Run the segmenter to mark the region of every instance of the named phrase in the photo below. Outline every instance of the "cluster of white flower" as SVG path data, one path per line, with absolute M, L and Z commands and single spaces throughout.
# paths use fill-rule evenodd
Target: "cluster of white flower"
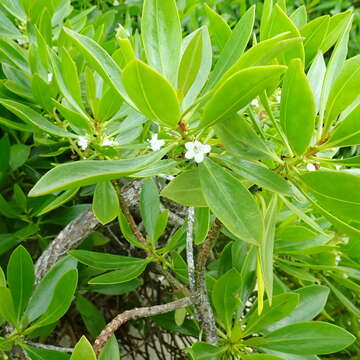
M 251 106 L 255 107 L 259 107 L 260 106 L 259 102 L 257 98 L 256 98 L 252 100 L 250 104 L 251 104 Z
M 190 159 L 194 159 L 195 162 L 198 163 L 202 162 L 204 159 L 206 154 L 210 153 L 211 149 L 211 146 L 207 144 L 204 144 L 198 141 L 192 141 L 194 142 L 189 142 L 185 143 L 186 152 L 185 154 L 185 158 Z M 150 147 L 153 151 L 157 151 L 161 149 L 162 146 L 164 146 L 165 142 L 163 139 L 159 139 L 157 133 L 156 133 L 152 135 L 151 139 L 148 140 Z
M 89 144 L 89 140 L 85 137 L 83 136 L 79 136 L 78 138 L 77 145 L 84 151 L 88 148 Z M 117 144 L 117 142 L 113 140 L 109 139 L 105 139 L 102 143 L 101 146 L 113 146 Z

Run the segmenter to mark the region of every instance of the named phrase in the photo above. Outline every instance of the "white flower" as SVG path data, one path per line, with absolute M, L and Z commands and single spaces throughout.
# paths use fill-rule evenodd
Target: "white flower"
M 306 167 L 308 171 L 315 171 L 316 170 L 316 166 L 314 164 L 309 163 Z
M 277 98 L 276 99 L 277 103 L 280 103 L 281 101 L 281 96 L 279 95 L 275 97 Z
M 118 2 L 120 1 L 116 0 L 113 2 L 113 6 L 117 6 L 121 4 Z
M 259 107 L 259 102 L 257 98 L 256 98 L 251 101 L 251 105 L 255 107 Z
M 84 151 L 86 150 L 89 144 L 88 140 L 85 137 L 81 136 L 80 135 L 78 142 L 77 140 L 77 145 Z
M 116 141 L 108 139 L 106 139 L 102 142 L 101 146 L 112 146 L 116 144 Z
M 198 141 L 193 141 L 195 142 L 189 142 L 185 143 L 185 147 L 187 151 L 184 156 L 188 159 L 194 159 L 196 163 L 200 163 L 204 160 L 205 154 L 209 153 L 211 150 L 211 146 L 207 144 L 202 144 L 202 143 Z
M 165 141 L 161 139 L 158 139 L 158 134 L 153 134 L 151 139 L 149 140 L 150 146 L 153 151 L 157 151 L 161 149 L 161 148 L 165 143 Z
M 47 79 L 49 83 L 52 81 L 53 77 L 53 73 L 48 73 Z

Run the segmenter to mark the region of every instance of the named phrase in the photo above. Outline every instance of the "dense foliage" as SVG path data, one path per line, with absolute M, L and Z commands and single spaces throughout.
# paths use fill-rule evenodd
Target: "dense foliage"
M 360 289 L 360 97 L 359 12 L 351 1 L 248 1 L 150 0 L 140 1 L 0 0 L 0 324 L 0 359 L 44 359 L 101 360 L 165 358 L 271 360 L 359 359 L 360 355 L 359 293 Z

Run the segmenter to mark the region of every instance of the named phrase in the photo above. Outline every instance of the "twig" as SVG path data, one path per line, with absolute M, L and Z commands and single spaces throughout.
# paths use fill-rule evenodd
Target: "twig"
M 33 347 L 34 347 L 47 350 L 51 350 L 59 352 L 68 353 L 72 353 L 74 349 L 73 348 L 61 347 L 50 345 L 43 344 L 37 343 L 30 341 L 26 341 L 27 344 Z
M 194 218 L 195 216 L 193 207 L 189 207 L 188 210 L 188 218 L 186 234 L 186 253 L 188 269 L 188 276 L 190 288 L 190 293 L 194 294 L 196 290 L 195 269 L 194 255 L 193 240 L 193 232 Z
M 131 310 L 126 311 L 118 315 L 109 323 L 105 327 L 95 341 L 94 346 L 93 345 L 96 355 L 99 355 L 102 349 L 105 345 L 112 334 L 128 321 L 141 318 L 167 313 L 173 311 L 177 309 L 186 307 L 191 305 L 198 299 L 194 298 L 187 297 L 185 298 L 161 305 L 157 305 L 149 307 L 136 308 Z
M 205 276 L 206 274 L 206 264 L 209 257 L 211 251 L 219 235 L 222 225 L 220 221 L 216 219 L 214 224 L 210 230 L 208 235 L 199 252 L 197 258 L 196 281 L 200 294 L 200 299 L 197 306 L 197 311 L 200 318 L 201 326 L 205 330 L 206 338 L 207 342 L 213 345 L 217 345 L 218 341 L 216 329 L 216 325 L 211 305 L 209 299 L 207 291 L 206 280 Z

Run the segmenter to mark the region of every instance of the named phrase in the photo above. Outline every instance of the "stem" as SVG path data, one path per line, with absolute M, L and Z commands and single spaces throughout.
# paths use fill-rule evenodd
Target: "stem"
M 59 352 L 68 353 L 72 353 L 74 349 L 73 348 L 61 347 L 50 345 L 43 344 L 37 343 L 30 341 L 26 341 L 26 344 L 30 345 L 30 346 L 42 349 L 51 350 Z
M 196 290 L 195 269 L 194 257 L 193 240 L 193 232 L 194 218 L 195 216 L 193 207 L 189 207 L 188 210 L 188 218 L 186 234 L 186 251 L 188 270 L 188 274 L 190 289 L 191 294 L 194 294 Z
M 196 280 L 200 293 L 200 300 L 197 306 L 197 310 L 199 315 L 202 327 L 205 331 L 206 335 L 206 341 L 214 346 L 218 344 L 217 330 L 211 305 L 209 299 L 207 291 L 206 280 L 206 264 L 212 249 L 219 235 L 222 225 L 220 221 L 216 219 L 214 224 L 210 230 L 208 235 L 199 252 L 197 258 Z
M 185 298 L 161 305 L 157 305 L 149 307 L 136 308 L 131 310 L 126 311 L 118 315 L 109 323 L 105 327 L 95 341 L 94 346 L 94 350 L 97 356 L 98 356 L 112 334 L 117 330 L 124 324 L 130 320 L 138 319 L 166 313 L 173 311 L 177 309 L 187 307 L 197 302 L 197 298 L 186 297 Z

